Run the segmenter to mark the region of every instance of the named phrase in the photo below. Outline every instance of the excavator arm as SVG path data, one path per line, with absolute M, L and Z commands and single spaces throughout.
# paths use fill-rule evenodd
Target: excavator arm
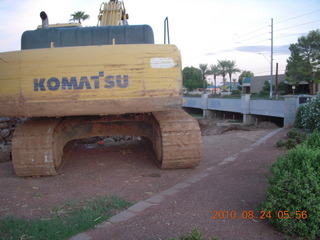
M 124 25 L 128 25 L 128 15 L 126 12 L 125 7 L 123 1 L 114 0 L 110 0 L 108 3 L 104 2 L 101 5 L 99 10 L 98 21 L 98 26 L 109 26 Z

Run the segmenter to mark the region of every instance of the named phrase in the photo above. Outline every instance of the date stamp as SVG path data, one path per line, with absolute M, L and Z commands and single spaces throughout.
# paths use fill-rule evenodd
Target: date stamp
M 262 220 L 274 218 L 283 219 L 300 219 L 304 220 L 308 218 L 308 212 L 306 211 L 297 211 L 293 212 L 285 211 L 276 211 L 278 212 L 264 211 L 256 212 L 251 210 L 237 211 L 234 210 L 230 211 L 229 211 L 216 210 L 212 211 L 212 219 L 221 219 L 219 220 L 226 219 L 260 219 Z

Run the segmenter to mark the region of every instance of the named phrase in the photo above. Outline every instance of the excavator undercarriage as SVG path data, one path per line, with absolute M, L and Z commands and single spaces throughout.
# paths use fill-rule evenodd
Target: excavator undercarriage
M 14 168 L 18 176 L 45 176 L 58 174 L 59 170 L 62 165 L 62 158 L 65 145 L 71 140 L 100 136 L 125 135 L 131 135 L 145 137 L 151 141 L 158 165 L 162 169 L 189 168 L 197 166 L 201 158 L 201 139 L 198 122 L 182 110 L 176 110 L 139 114 L 128 114 L 113 116 L 97 116 L 54 118 L 32 118 L 17 128 L 14 134 L 12 151 Z

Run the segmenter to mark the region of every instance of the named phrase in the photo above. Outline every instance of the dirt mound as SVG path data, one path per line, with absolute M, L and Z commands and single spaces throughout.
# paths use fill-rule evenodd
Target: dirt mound
M 220 119 L 198 118 L 197 119 L 201 130 L 202 136 L 220 135 L 230 131 L 252 131 L 262 129 L 272 129 L 280 127 L 278 126 L 273 122 L 265 121 L 257 122 L 256 124 L 248 126 L 234 120 L 230 120 L 226 119 L 227 120 Z
M 263 122 L 258 122 L 258 124 L 254 126 L 257 128 L 260 129 L 271 129 L 280 127 L 276 124 L 272 122 L 268 121 L 261 121 Z
M 237 131 L 235 130 L 244 131 L 250 131 L 249 127 L 242 125 L 244 124 L 230 122 L 227 120 L 221 120 L 198 118 L 200 119 L 197 119 L 201 130 L 202 136 L 220 135 L 229 131 Z

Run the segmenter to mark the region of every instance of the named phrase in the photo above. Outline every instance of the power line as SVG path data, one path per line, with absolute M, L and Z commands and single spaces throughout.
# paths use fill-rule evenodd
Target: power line
M 265 25 L 256 29 L 240 35 L 236 37 L 236 41 L 234 38 L 221 42 L 224 44 L 227 44 L 231 42 L 232 42 L 236 45 L 234 46 L 240 45 L 244 45 L 242 44 L 247 43 L 253 45 L 264 42 L 269 41 L 270 41 L 270 37 L 269 36 L 270 32 L 265 31 L 264 33 L 261 33 L 262 30 L 268 29 L 271 25 Z M 319 6 L 318 4 L 314 4 L 311 6 L 307 6 L 303 9 L 308 11 L 308 12 L 284 19 L 277 22 L 274 24 L 277 24 L 277 27 L 284 23 L 297 19 L 310 15 L 315 13 L 320 12 L 320 9 L 316 10 L 312 9 L 312 11 L 310 11 L 311 7 L 314 7 L 315 5 Z M 306 22 L 299 24 L 293 25 L 279 29 L 274 29 L 274 33 L 279 33 L 281 31 L 301 26 L 303 26 L 317 22 L 319 22 L 320 20 L 316 20 L 312 21 Z M 295 33 L 291 34 L 288 34 L 284 36 L 277 36 L 276 39 L 279 39 L 302 34 L 300 33 Z M 257 40 L 255 41 L 249 41 L 251 40 Z M 231 50 L 229 46 L 228 51 L 229 49 Z M 222 50 L 220 49 L 220 51 L 224 51 Z M 291 16 L 293 15 L 292 13 Z
M 282 20 L 275 23 L 277 27 L 284 26 L 279 29 L 275 29 L 275 31 L 279 37 L 277 35 L 276 39 L 279 39 L 297 35 L 301 35 L 303 33 L 289 33 L 289 31 L 285 31 L 281 33 L 279 32 L 281 31 L 319 22 L 320 19 L 316 19 L 312 21 L 306 21 L 311 20 L 309 16 L 303 23 L 301 19 L 306 16 L 320 12 L 320 10 L 314 10 L 306 13 L 301 14 L 301 13 L 295 16 L 288 18 Z M 269 38 L 270 31 L 266 31 L 267 27 L 269 29 L 270 25 L 264 26 L 248 32 L 237 36 L 237 41 L 232 40 L 236 47 L 240 45 L 246 43 L 253 45 L 263 42 L 270 41 L 270 36 Z M 257 68 L 253 67 L 261 62 L 257 62 L 251 63 L 250 62 L 246 64 L 240 64 L 245 66 L 245 68 L 252 68 L 255 75 L 269 75 L 270 72 L 267 66 L 264 68 L 259 67 Z M 282 73 L 285 72 L 286 67 L 285 66 L 286 64 L 284 63 L 285 59 L 277 59 L 277 57 L 273 60 L 276 62 L 278 61 L 283 62 L 283 66 L 278 71 Z M 293 20 L 300 19 L 299 23 L 300 24 L 294 24 Z M 285 27 L 285 26 L 280 24 L 286 23 L 292 21 L 291 24 L 286 24 L 290 26 Z M 230 42 L 231 39 L 223 42 L 224 43 Z M 315 16 L 311 17 L 315 19 Z M 257 40 L 255 41 L 249 41 L 251 40 Z M 277 52 L 273 52 L 277 55 Z M 286 54 L 290 56 L 290 53 Z M 262 33 L 260 32 L 266 30 Z M 268 39 L 265 37 L 268 36 Z M 281 34 L 286 33 L 283 35 Z
M 279 31 L 288 29 L 300 26 L 303 26 L 311 23 L 318 22 L 320 21 L 320 19 L 318 20 L 317 20 L 305 23 L 292 26 L 280 29 L 275 30 L 278 31 Z
M 278 32 L 284 30 L 293 28 L 306 25 L 317 22 L 319 22 L 320 20 L 316 20 L 312 21 L 299 24 L 292 26 L 287 27 L 275 30 L 274 32 Z M 250 40 L 258 38 L 262 36 L 264 36 L 269 33 L 263 33 L 238 41 L 234 43 L 238 44 L 249 41 Z M 297 33 L 288 35 L 285 36 L 277 37 L 277 39 L 279 38 L 283 38 L 295 35 L 299 35 L 301 33 Z M 255 44 L 260 43 L 265 41 L 270 40 L 269 38 L 267 39 L 263 39 L 253 43 L 251 44 Z M 290 21 L 289 20 L 289 19 L 283 20 L 282 22 Z M 259 30 L 261 30 L 267 27 L 263 27 L 258 29 Z M 311 13 L 318 12 L 320 11 L 320 10 L 316 10 L 318 11 L 314 11 Z M 302 16 L 309 15 L 307 14 L 303 14 L 305 15 L 300 15 Z M 258 32 L 256 31 L 252 31 L 251 33 Z M 296 18 L 300 17 L 299 15 L 298 17 L 294 17 Z M 290 18 L 290 19 L 294 19 L 295 18 Z M 246 35 L 241 35 L 244 36 Z
M 248 40 L 256 38 L 265 34 L 267 33 L 265 33 L 256 35 L 249 38 L 245 40 L 241 40 L 241 38 L 246 37 L 247 37 L 247 36 L 260 31 L 266 28 L 269 28 L 269 26 L 264 26 L 262 27 L 257 29 L 240 35 L 236 37 L 237 39 L 237 41 L 235 42 L 234 38 L 227 40 L 223 41 L 224 45 L 226 43 L 234 42 L 233 43 L 241 43 Z
M 312 14 L 320 11 L 320 10 L 318 10 L 311 12 L 307 13 L 294 17 L 283 20 L 275 23 L 276 24 L 278 24 L 293 20 L 298 18 Z
M 320 7 L 319 2 L 316 3 L 308 5 L 303 4 L 303 7 L 296 11 L 290 13 L 292 17 L 288 18 L 283 18 L 283 14 L 278 18 L 278 16 L 275 17 L 276 19 L 280 19 L 280 21 L 276 23 L 280 23 L 288 21 L 290 19 L 292 19 L 300 17 L 301 12 L 308 12 L 301 15 L 308 15 L 318 11 L 320 11 L 319 7 Z M 288 13 L 287 11 L 286 14 L 290 15 L 289 11 Z M 315 9 L 319 9 L 319 10 L 315 10 Z
M 275 37 L 278 38 L 276 39 L 289 37 L 292 36 L 299 35 L 302 33 L 295 33 L 293 34 L 288 34 L 284 36 L 279 36 Z
M 257 38 L 261 36 L 263 36 L 267 34 L 268 33 L 262 33 L 264 34 L 260 34 L 246 39 L 242 40 L 236 43 L 239 43 L 250 40 Z
M 269 37 L 268 39 L 264 39 L 253 43 L 251 44 L 255 44 L 267 41 L 270 41 Z
M 266 25 L 268 26 L 264 26 L 252 31 L 248 32 L 237 37 L 237 41 L 234 41 L 235 44 L 241 44 L 260 37 L 268 35 L 271 32 L 266 32 L 249 37 L 241 40 L 241 38 L 243 38 L 249 35 L 251 35 L 265 29 L 270 27 L 270 25 Z M 316 20 L 312 21 L 299 24 L 275 30 L 274 31 L 274 32 L 278 32 L 284 30 L 293 28 L 306 25 L 317 22 L 319 22 L 320 20 Z M 295 19 L 314 13 L 319 12 L 320 10 L 316 10 L 316 11 L 309 12 L 301 15 L 282 20 L 282 21 L 277 22 L 277 24 L 283 23 Z M 250 44 L 255 44 L 267 41 L 270 41 L 270 38 L 265 38 Z M 278 37 L 276 38 L 283 38 L 295 35 L 299 35 L 299 33 L 297 34 L 292 34 L 284 36 Z M 233 40 L 229 40 L 223 42 L 226 43 L 233 41 Z
M 248 33 L 243 34 L 237 37 L 241 38 L 243 36 L 247 36 L 253 33 L 257 32 L 266 28 L 270 26 L 267 26 L 269 25 L 265 26 L 255 30 Z

